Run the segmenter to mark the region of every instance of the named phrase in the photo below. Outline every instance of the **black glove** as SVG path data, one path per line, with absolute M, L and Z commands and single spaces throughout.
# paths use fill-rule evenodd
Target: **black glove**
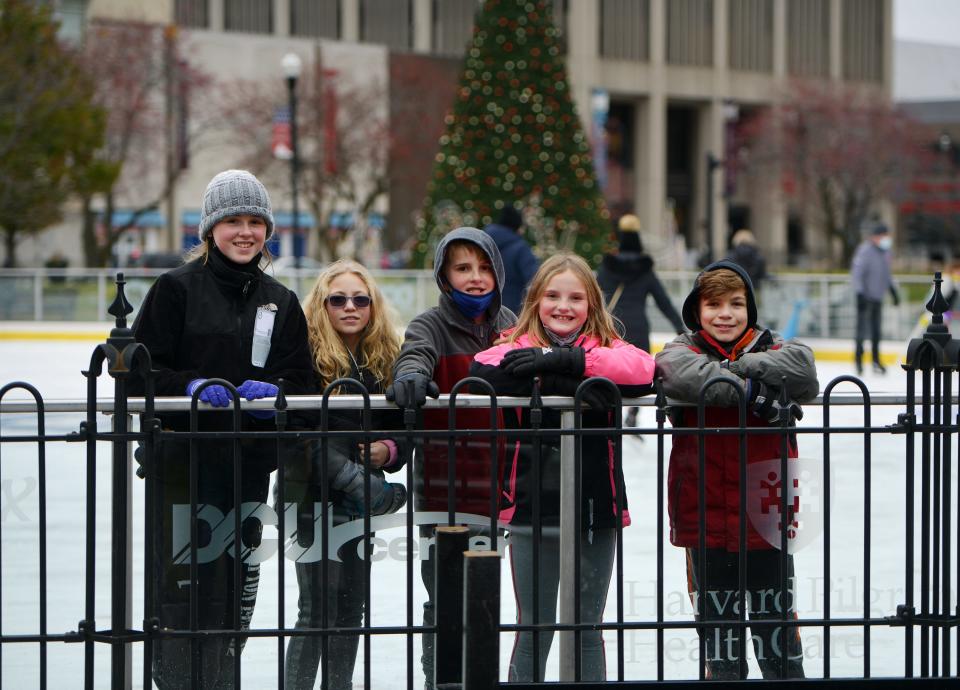
M 574 397 L 581 381 L 565 376 L 555 375 L 542 376 L 541 394 L 546 395 L 558 395 Z M 614 403 L 614 393 L 606 385 L 597 383 L 585 388 L 581 397 L 582 402 L 592 410 L 603 410 L 611 408 Z
M 385 390 L 385 396 L 387 400 L 395 403 L 399 408 L 419 408 L 425 404 L 427 396 L 436 399 L 439 395 L 439 389 L 436 383 L 428 376 L 419 372 L 405 375 L 400 379 L 396 380 Z
M 779 402 L 779 391 L 768 387 L 760 381 L 750 380 L 750 395 L 748 401 L 748 409 L 757 417 L 771 424 L 779 424 L 782 410 L 786 408 L 788 424 L 803 418 L 803 411 L 799 404 L 791 400 L 784 403 Z
M 900 301 L 900 295 L 897 289 L 891 284 L 890 289 L 891 297 L 893 305 L 895 306 L 899 305 Z
M 508 374 L 519 377 L 531 376 L 537 373 L 560 373 L 569 374 L 576 377 L 582 377 L 585 369 L 585 352 L 583 348 L 577 347 L 568 348 L 552 347 L 530 347 L 512 350 L 505 354 L 499 366 L 505 370 Z

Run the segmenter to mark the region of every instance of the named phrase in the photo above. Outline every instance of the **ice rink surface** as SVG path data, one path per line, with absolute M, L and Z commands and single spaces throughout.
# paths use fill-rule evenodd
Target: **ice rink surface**
M 823 579 L 824 539 L 818 533 L 796 556 L 796 594 L 800 617 L 821 618 L 827 591 L 833 618 L 862 617 L 866 598 L 873 616 L 891 616 L 904 601 L 905 557 L 905 444 L 903 435 L 878 434 L 872 441 L 871 525 L 871 577 L 868 590 L 864 565 L 864 502 L 865 434 L 831 434 L 830 445 L 832 487 L 831 578 L 828 586 Z M 0 448 L 0 480 L 3 500 L 0 524 L 0 619 L 4 635 L 35 633 L 38 629 L 38 569 L 37 445 L 5 443 Z M 48 442 L 46 451 L 49 596 L 48 631 L 73 631 L 83 617 L 85 470 L 83 445 Z M 657 438 L 626 438 L 623 444 L 623 463 L 633 525 L 623 531 L 623 608 L 625 621 L 656 621 L 657 477 Z M 79 371 L 88 367 L 94 342 L 0 341 L 0 384 L 20 379 L 36 385 L 46 400 L 84 399 L 87 384 Z M 406 551 L 403 528 L 380 528 L 373 567 L 371 625 L 406 625 L 406 563 L 395 556 Z M 96 620 L 98 629 L 109 628 L 109 448 L 97 461 L 97 563 Z M 373 635 L 369 660 L 372 690 L 388 690 L 407 687 L 406 636 Z M 687 594 L 683 551 L 670 545 L 663 526 L 664 541 L 663 599 L 665 620 L 691 621 L 693 610 Z M 864 672 L 864 632 L 862 627 L 835 628 L 830 635 L 831 676 L 862 676 Z M 276 688 L 278 656 L 276 639 L 250 639 L 243 655 L 243 685 L 252 688 Z M 901 628 L 876 627 L 870 635 L 871 675 L 903 675 L 905 634 Z M 665 633 L 664 664 L 666 679 L 696 678 L 698 645 L 693 630 L 674 630 Z M 622 638 L 625 679 L 656 679 L 656 634 L 629 630 Z M 38 685 L 39 652 L 36 643 L 3 647 L 1 680 L 19 688 Z M 50 688 L 82 687 L 82 645 L 48 644 Z M 253 628 L 278 626 L 278 559 L 274 557 L 263 565 Z M 827 647 L 823 628 L 806 626 L 802 631 L 807 676 L 822 676 Z M 886 375 L 865 374 L 864 380 L 872 393 L 905 391 L 906 374 L 892 366 Z M 814 467 L 822 469 L 825 443 L 822 434 L 800 434 L 800 455 Z M 285 560 L 285 623 L 291 627 L 296 618 L 297 586 L 292 561 Z M 831 428 L 862 425 L 866 412 L 860 405 L 831 409 Z M 502 566 L 502 622 L 512 622 L 516 618 L 508 557 Z M 134 479 L 134 555 L 143 550 L 142 484 Z M 0 421 L 3 437 L 34 432 L 34 420 L 18 415 L 4 415 Z M 48 433 L 67 433 L 78 429 L 79 416 L 48 414 L 46 421 Z M 134 557 L 134 628 L 141 625 L 142 560 Z M 109 648 L 96 645 L 97 687 L 109 687 Z M 605 632 L 608 678 L 617 678 L 618 634 Z M 849 364 L 818 364 L 821 389 L 836 376 L 851 373 Z M 876 406 L 869 413 L 872 426 L 892 424 L 901 408 Z M 823 408 L 809 404 L 799 429 L 822 426 Z M 416 625 L 424 592 L 416 563 L 413 587 Z M 500 673 L 505 678 L 513 635 L 502 635 Z M 422 687 L 419 637 L 414 637 L 414 688 Z M 616 621 L 618 590 L 614 582 L 609 593 L 605 619 Z M 134 687 L 139 687 L 142 658 L 140 645 L 134 645 Z M 364 655 L 362 643 L 353 687 L 363 688 Z M 557 679 L 557 643 L 548 663 L 548 679 Z M 652 408 L 641 411 L 640 427 L 656 426 Z M 109 395 L 113 383 L 105 376 L 100 379 L 100 396 Z M 842 384 L 838 390 L 854 391 L 852 384 Z M 751 678 L 759 675 L 751 658 Z

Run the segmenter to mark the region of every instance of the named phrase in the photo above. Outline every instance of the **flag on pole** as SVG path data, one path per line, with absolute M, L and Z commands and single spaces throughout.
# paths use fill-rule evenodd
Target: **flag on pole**
M 271 147 L 272 152 L 275 158 L 282 160 L 289 160 L 293 158 L 290 112 L 288 107 L 280 107 L 275 109 L 273 119 L 273 125 Z

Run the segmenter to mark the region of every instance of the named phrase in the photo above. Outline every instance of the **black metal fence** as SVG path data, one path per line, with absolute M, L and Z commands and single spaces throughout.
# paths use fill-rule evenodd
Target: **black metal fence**
M 801 425 L 758 430 L 742 424 L 732 428 L 674 428 L 667 422 L 671 404 L 661 393 L 639 401 L 656 424 L 623 430 L 616 414 L 607 428 L 583 428 L 583 392 L 610 382 L 586 381 L 575 399 L 498 397 L 482 390 L 483 382 L 467 381 L 429 406 L 449 409 L 448 430 L 424 431 L 414 410 L 405 410 L 402 429 L 372 429 L 369 412 L 390 404 L 367 393 L 305 397 L 234 405 L 233 430 L 200 431 L 198 399 L 130 399 L 125 388 L 131 371 L 149 372 L 149 354 L 131 338 L 121 289 L 111 309 L 118 325 L 90 357 L 86 401 L 48 403 L 30 384 L 12 383 L 0 389 L 0 469 L 35 467 L 35 496 L 4 481 L 0 540 L 0 681 L 23 687 L 153 687 L 157 644 L 183 639 L 190 686 L 202 687 L 202 646 L 212 639 L 231 640 L 230 664 L 233 687 L 286 687 L 285 648 L 296 638 L 319 641 L 321 657 L 329 659 L 334 641 L 356 634 L 361 644 L 357 684 L 367 688 L 419 688 L 423 682 L 417 650 L 434 641 L 436 687 L 492 688 L 506 677 L 500 646 L 521 631 L 534 632 L 534 668 L 539 668 L 540 637 L 557 633 L 552 652 L 561 686 L 583 678 L 582 638 L 599 629 L 609 645 L 607 676 L 624 688 L 667 679 L 681 687 L 708 676 L 711 640 L 738 641 L 737 675 L 755 674 L 759 648 L 750 649 L 746 633 L 800 634 L 809 685 L 879 677 L 874 683 L 930 685 L 956 675 L 960 651 L 958 599 L 960 538 L 955 435 L 959 432 L 954 385 L 960 347 L 943 325 L 939 283 L 929 310 L 935 315 L 924 337 L 910 343 L 905 366 L 906 394 L 877 394 L 852 375 L 830 380 Z M 400 439 L 403 452 L 419 456 L 425 438 L 449 442 L 449 498 L 446 515 L 414 508 L 392 516 L 371 516 L 371 485 L 367 474 L 362 518 L 338 523 L 329 509 L 328 480 L 321 469 L 320 494 L 312 507 L 287 497 L 288 482 L 277 480 L 273 501 L 249 506 L 241 496 L 244 444 L 254 440 L 275 443 L 278 477 L 286 477 L 292 457 L 284 444 L 316 444 L 325 458 L 328 443 L 345 438 L 366 443 L 383 438 Z M 703 478 L 705 448 L 724 435 L 741 439 L 740 485 L 765 488 L 752 507 L 744 490 L 738 496 L 742 545 L 748 522 L 766 535 L 779 566 L 772 617 L 748 617 L 747 550 L 739 550 L 736 590 L 710 591 L 705 557 L 688 570 L 692 584 L 680 580 L 679 550 L 669 545 L 665 480 L 671 440 L 679 434 L 696 435 Z M 502 618 L 502 557 L 511 532 L 498 523 L 496 502 L 506 448 L 517 438 L 530 442 L 538 456 L 546 439 L 559 435 L 559 599 L 555 619 L 521 624 Z M 634 526 L 626 530 L 618 520 L 610 596 L 602 622 L 582 622 L 580 481 L 584 462 L 581 440 L 600 434 L 612 440 L 619 516 L 628 491 Z M 186 441 L 192 489 L 177 553 L 190 570 L 189 625 L 163 627 L 156 606 L 157 539 L 158 445 Z M 287 559 L 319 564 L 321 583 L 338 564 L 339 548 L 354 539 L 363 562 L 363 623 L 344 627 L 335 623 L 322 596 L 320 625 L 292 626 L 285 614 L 291 604 Z M 491 465 L 491 508 L 484 516 L 456 512 L 457 444 L 465 437 L 498 460 Z M 199 444 L 210 439 L 232 446 L 232 511 L 213 513 L 198 500 Z M 201 563 L 227 554 L 232 582 L 231 625 L 205 629 L 201 624 L 202 599 L 195 591 Z M 50 458 L 82 444 L 85 458 L 69 492 L 83 508 L 82 521 L 64 515 L 51 491 Z M 79 521 L 83 524 L 83 564 L 66 577 L 51 569 L 52 541 Z M 746 440 L 754 434 L 777 434 L 784 452 L 758 475 L 746 463 Z M 424 624 L 417 604 L 424 599 L 416 562 L 434 548 L 436 620 Z M 74 627 L 51 629 L 51 601 L 82 603 L 82 618 Z M 238 431 L 243 410 L 274 409 L 275 431 Z M 454 410 L 472 407 L 490 409 L 490 429 L 457 429 Z M 363 432 L 330 430 L 330 410 L 362 409 Z M 498 429 L 497 410 L 530 407 L 531 429 Z M 244 594 L 251 570 L 261 578 L 257 607 L 273 620 L 249 620 Z M 77 430 L 49 433 L 48 415 L 82 410 L 86 417 Z M 320 409 L 317 429 L 291 428 L 290 417 L 301 409 Z M 159 420 L 172 411 L 189 412 L 190 431 L 166 431 Z M 72 645 L 83 652 L 65 674 L 53 651 Z M 540 548 L 535 546 L 531 565 L 534 596 L 545 579 Z M 96 386 L 105 366 L 113 382 L 113 398 L 98 399 Z M 736 612 L 721 625 L 706 611 L 709 599 Z M 277 538 L 247 539 L 249 521 L 276 530 Z M 541 429 L 544 409 L 561 409 L 561 429 Z M 795 467 L 786 455 L 792 437 L 806 450 Z M 775 676 L 788 677 L 787 654 L 777 653 Z M 401 473 L 413 493 L 417 460 Z M 37 522 L 8 520 L 28 505 Z M 386 656 L 373 648 L 385 639 L 399 641 Z M 535 505 L 532 532 L 534 545 L 543 537 Z M 402 528 L 404 538 L 387 541 L 377 534 Z M 329 688 L 327 663 L 322 663 L 317 682 Z M 797 573 L 788 576 L 787 557 L 797 553 Z M 383 557 L 403 565 L 386 571 L 378 566 Z M 254 669 L 246 661 L 255 645 L 260 661 Z M 113 416 L 109 430 L 98 426 L 104 412 Z M 109 497 L 97 474 L 109 471 Z M 700 507 L 711 487 L 699 481 Z M 439 524 L 434 544 L 424 526 Z M 706 516 L 700 509 L 701 554 Z

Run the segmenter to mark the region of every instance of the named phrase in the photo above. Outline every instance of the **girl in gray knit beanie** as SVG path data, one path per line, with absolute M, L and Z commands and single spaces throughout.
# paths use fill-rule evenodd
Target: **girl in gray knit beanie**
M 232 169 L 221 172 L 212 178 L 204 192 L 198 229 L 200 244 L 193 248 L 186 257 L 187 261 L 199 258 L 205 262 L 212 247 L 216 246 L 224 256 L 238 264 L 246 264 L 262 252 L 269 258 L 270 254 L 265 244 L 273 234 L 275 225 L 269 195 L 264 185 L 249 171 Z M 252 227 L 252 234 L 241 233 L 242 237 L 238 239 L 235 232 L 240 220 L 246 220 L 244 224 Z M 219 225 L 225 228 L 222 233 L 213 232 Z
M 196 438 L 184 436 L 192 429 L 204 432 L 270 432 L 276 430 L 276 400 L 282 383 L 284 394 L 302 395 L 316 392 L 306 321 L 296 295 L 260 268 L 261 253 L 275 226 L 270 201 L 264 186 L 249 171 L 227 170 L 212 178 L 204 194 L 199 234 L 202 241 L 191 260 L 159 276 L 144 299 L 133 327 L 135 339 L 151 352 L 155 396 L 191 396 L 194 404 L 217 409 L 192 417 L 188 412 L 164 411 L 157 414 L 163 429 L 176 433 L 141 451 L 151 497 L 151 595 L 144 608 L 162 629 L 185 632 L 194 625 L 223 634 L 194 638 L 171 636 L 152 640 L 151 687 L 168 690 L 196 687 L 229 689 L 240 685 L 234 674 L 245 639 L 224 632 L 248 630 L 256 601 L 260 565 L 250 554 L 264 554 L 261 521 L 246 520 L 239 538 L 216 541 L 216 548 L 197 563 L 190 563 L 191 515 L 215 533 L 219 515 L 225 524 L 245 505 L 267 504 L 271 472 L 281 463 L 305 462 L 302 451 L 287 440 L 256 438 Z M 290 411 L 286 429 L 312 428 L 313 420 Z M 239 400 L 275 399 L 273 406 L 230 410 Z M 148 384 L 139 374 L 130 381 L 130 390 L 145 396 Z

